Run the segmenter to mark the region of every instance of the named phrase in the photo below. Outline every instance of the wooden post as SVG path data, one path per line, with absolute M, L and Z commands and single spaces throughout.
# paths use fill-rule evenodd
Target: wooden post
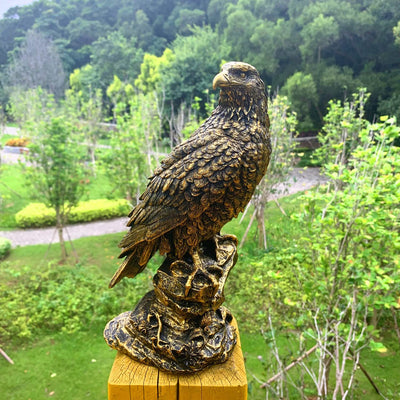
M 119 352 L 116 357 L 108 381 L 108 400 L 247 400 L 247 380 L 242 352 L 238 333 L 238 341 L 231 356 L 225 363 L 209 367 L 200 372 L 183 375 L 163 372 L 154 367 L 144 365 Z M 233 322 L 236 328 L 236 321 Z

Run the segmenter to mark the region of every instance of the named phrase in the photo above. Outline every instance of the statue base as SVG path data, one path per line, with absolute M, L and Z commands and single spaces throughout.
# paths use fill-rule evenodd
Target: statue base
M 238 341 L 230 357 L 223 365 L 213 365 L 200 372 L 192 374 L 178 375 L 160 370 L 137 361 L 120 352 L 117 353 L 108 381 L 108 400 L 143 400 L 147 399 L 182 400 L 247 400 L 247 382 L 244 362 L 238 334 Z M 234 319 L 232 325 L 236 329 L 236 323 Z
M 233 235 L 216 236 L 211 240 L 202 242 L 196 251 L 181 260 L 166 259 L 155 275 L 153 281 L 155 289 L 145 295 L 133 311 L 121 314 L 108 323 L 104 331 L 104 337 L 109 346 L 140 362 L 157 367 L 162 370 L 177 373 L 185 373 L 199 371 L 210 365 L 222 363 L 228 359 L 236 344 L 236 331 L 232 323 L 233 318 L 230 312 L 221 305 L 224 300 L 223 289 L 230 270 L 237 261 L 237 240 Z

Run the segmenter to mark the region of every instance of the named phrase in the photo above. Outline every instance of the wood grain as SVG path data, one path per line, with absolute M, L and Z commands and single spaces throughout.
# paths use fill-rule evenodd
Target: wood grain
M 239 336 L 238 342 L 230 358 L 225 363 L 212 366 L 200 372 L 186 375 L 178 375 L 161 371 L 154 367 L 140 363 L 119 352 L 117 354 L 108 381 L 108 400 L 247 400 L 247 379 Z M 234 326 L 237 327 L 236 320 Z

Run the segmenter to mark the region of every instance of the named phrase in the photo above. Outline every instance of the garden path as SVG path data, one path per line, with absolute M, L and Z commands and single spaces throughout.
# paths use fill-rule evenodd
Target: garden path
M 82 237 L 103 235 L 104 234 L 123 232 L 127 230 L 126 225 L 128 219 L 125 217 L 108 220 L 88 223 L 70 225 L 67 227 L 65 237 L 74 240 Z M 49 228 L 4 231 L 0 231 L 0 237 L 8 238 L 12 243 L 12 247 L 41 244 L 46 244 L 58 242 L 58 237 L 54 227 Z M 295 168 L 292 172 L 291 176 L 289 180 L 290 185 L 285 193 L 275 196 L 280 197 L 309 189 L 318 184 L 326 181 L 325 177 L 321 176 L 318 168 L 309 168 L 305 169 L 299 168 Z

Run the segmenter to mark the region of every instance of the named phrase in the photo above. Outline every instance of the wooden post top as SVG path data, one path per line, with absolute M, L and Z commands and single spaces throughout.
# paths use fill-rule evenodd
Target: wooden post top
M 108 383 L 108 400 L 247 400 L 247 381 L 246 374 L 239 336 L 238 341 L 231 356 L 225 363 L 211 366 L 200 372 L 183 375 L 164 372 L 154 367 L 140 363 L 123 354 L 118 352 L 111 370 Z M 234 326 L 237 327 L 236 320 Z

